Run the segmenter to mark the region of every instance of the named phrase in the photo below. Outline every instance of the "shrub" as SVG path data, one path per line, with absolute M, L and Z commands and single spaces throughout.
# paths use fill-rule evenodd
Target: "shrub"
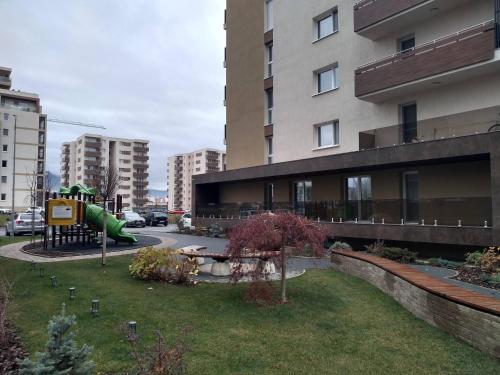
M 95 366 L 93 362 L 88 359 L 92 349 L 85 344 L 79 349 L 74 340 L 75 333 L 70 332 L 71 327 L 76 324 L 76 320 L 75 316 L 65 316 L 64 303 L 61 314 L 52 318 L 49 323 L 48 328 L 49 339 L 46 345 L 46 351 L 42 353 L 36 353 L 35 360 L 26 359 L 20 362 L 20 375 L 49 374 L 59 375 L 66 374 L 85 375 L 92 374 Z
M 138 251 L 134 257 L 132 263 L 129 267 L 129 272 L 132 276 L 142 280 L 155 281 L 163 281 L 175 284 L 182 284 L 189 285 L 196 284 L 195 279 L 198 273 L 198 264 L 196 260 L 180 256 L 177 251 L 170 249 L 155 249 L 151 247 L 147 247 Z
M 181 331 L 181 336 L 170 347 L 166 344 L 165 340 L 160 331 L 155 331 L 156 339 L 155 344 L 151 346 L 140 348 L 140 343 L 139 336 L 133 333 L 128 334 L 128 341 L 131 346 L 131 355 L 136 363 L 134 367 L 126 373 L 129 375 L 182 375 L 187 373 L 187 366 L 184 359 L 187 349 L 184 339 L 191 328 L 187 327 Z
M 452 269 L 456 269 L 460 268 L 463 264 L 459 262 L 456 262 L 440 258 L 431 258 L 427 261 L 432 265 L 438 267 L 440 267 Z
M 371 253 L 380 256 L 382 256 L 385 245 L 384 241 L 380 240 L 378 240 L 374 243 L 369 245 L 365 245 L 365 247 L 368 253 Z
M 490 247 L 482 254 L 480 265 L 482 270 L 491 273 L 498 273 L 500 270 L 500 247 Z
M 331 247 L 330 245 L 330 250 L 352 250 L 352 248 L 348 243 L 340 241 L 336 241 Z
M 208 234 L 206 234 L 210 237 L 218 238 L 219 237 L 223 234 L 223 230 L 220 224 L 216 223 L 211 225 L 210 226 L 208 229 Z
M 500 274 L 494 274 L 482 273 L 480 276 L 480 280 L 485 283 L 489 284 L 492 286 L 496 287 L 500 286 Z
M 473 252 L 464 254 L 466 255 L 466 263 L 471 264 L 478 266 L 480 265 L 482 256 L 483 256 L 483 253 L 479 251 L 477 251 Z
M 417 256 L 417 252 L 412 252 L 407 249 L 405 249 L 394 247 L 384 247 L 382 251 L 381 256 L 388 259 L 397 261 L 401 263 L 411 263 L 415 261 Z

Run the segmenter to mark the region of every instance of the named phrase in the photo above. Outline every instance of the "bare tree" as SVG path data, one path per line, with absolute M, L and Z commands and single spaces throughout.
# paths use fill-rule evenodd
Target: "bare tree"
M 26 171 L 26 182 L 27 188 L 29 192 L 25 199 L 25 204 L 28 204 L 30 209 L 32 218 L 31 219 L 31 242 L 35 242 L 35 219 L 37 214 L 36 209 L 37 198 L 38 178 L 38 173 L 36 169 L 30 172 Z
M 106 250 L 107 228 L 107 203 L 111 201 L 118 191 L 120 185 L 121 179 L 117 169 L 110 167 L 103 167 L 96 173 L 98 173 L 93 181 L 93 186 L 95 189 L 103 204 L 103 230 L 102 253 L 101 264 L 106 266 Z

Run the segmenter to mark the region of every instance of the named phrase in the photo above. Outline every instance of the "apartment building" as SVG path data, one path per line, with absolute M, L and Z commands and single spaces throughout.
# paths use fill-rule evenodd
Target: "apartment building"
M 218 175 L 194 176 L 196 216 L 238 217 L 261 210 L 287 209 L 321 221 L 337 237 L 485 246 L 500 243 L 500 134 L 500 2 L 492 0 L 446 0 L 378 1 L 317 0 L 313 1 L 269 0 L 247 2 L 228 0 L 224 25 L 227 34 L 225 103 L 226 114 L 227 171 Z
M 13 205 L 16 211 L 21 211 L 34 204 L 39 206 L 43 205 L 43 199 L 45 168 L 46 138 L 46 131 L 47 117 L 42 112 L 39 95 L 11 89 L 11 75 L 12 71 L 10 68 L 0 67 L 0 131 L 1 147 L 0 208 L 11 209 Z
M 220 150 L 212 149 L 203 149 L 183 154 L 179 154 L 169 157 L 167 165 L 168 171 L 168 179 L 167 183 L 168 189 L 168 206 L 169 210 L 179 210 L 192 211 L 192 176 L 217 172 L 225 170 L 225 152 Z
M 117 169 L 121 180 L 117 194 L 122 194 L 123 209 L 128 210 L 142 207 L 147 204 L 149 169 L 149 141 L 138 139 L 126 139 L 90 134 L 84 134 L 74 141 L 63 143 L 61 150 L 61 186 L 69 186 L 79 183 L 91 186 L 98 177 L 103 168 Z

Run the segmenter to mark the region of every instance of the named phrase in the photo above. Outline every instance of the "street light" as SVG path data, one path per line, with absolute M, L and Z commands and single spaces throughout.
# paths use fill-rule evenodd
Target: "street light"
M 15 209 L 15 179 L 16 171 L 15 173 L 16 163 L 16 141 L 17 119 L 17 115 L 13 113 L 14 121 L 14 132 L 13 139 L 14 137 L 13 148 L 13 163 L 12 184 L 12 189 L 11 216 L 11 220 L 13 233 L 14 233 L 14 229 Z

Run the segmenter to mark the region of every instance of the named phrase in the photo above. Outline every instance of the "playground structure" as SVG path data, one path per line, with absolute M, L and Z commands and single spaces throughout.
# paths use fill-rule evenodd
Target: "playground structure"
M 48 250 L 49 246 L 54 249 L 65 244 L 74 244 L 79 247 L 95 245 L 99 238 L 99 233 L 103 233 L 104 209 L 96 203 L 96 190 L 91 188 L 78 184 L 71 187 L 61 187 L 59 194 L 55 192 L 51 195 L 47 191 L 45 199 L 45 228 L 43 236 L 43 249 Z M 102 202 L 104 204 L 111 203 L 111 210 L 106 214 L 107 226 L 107 236 L 117 243 L 122 242 L 134 245 L 137 241 L 135 236 L 123 230 L 127 221 L 118 219 L 114 214 L 121 212 L 121 198 L 118 194 L 116 201 L 114 198 L 111 202 Z

